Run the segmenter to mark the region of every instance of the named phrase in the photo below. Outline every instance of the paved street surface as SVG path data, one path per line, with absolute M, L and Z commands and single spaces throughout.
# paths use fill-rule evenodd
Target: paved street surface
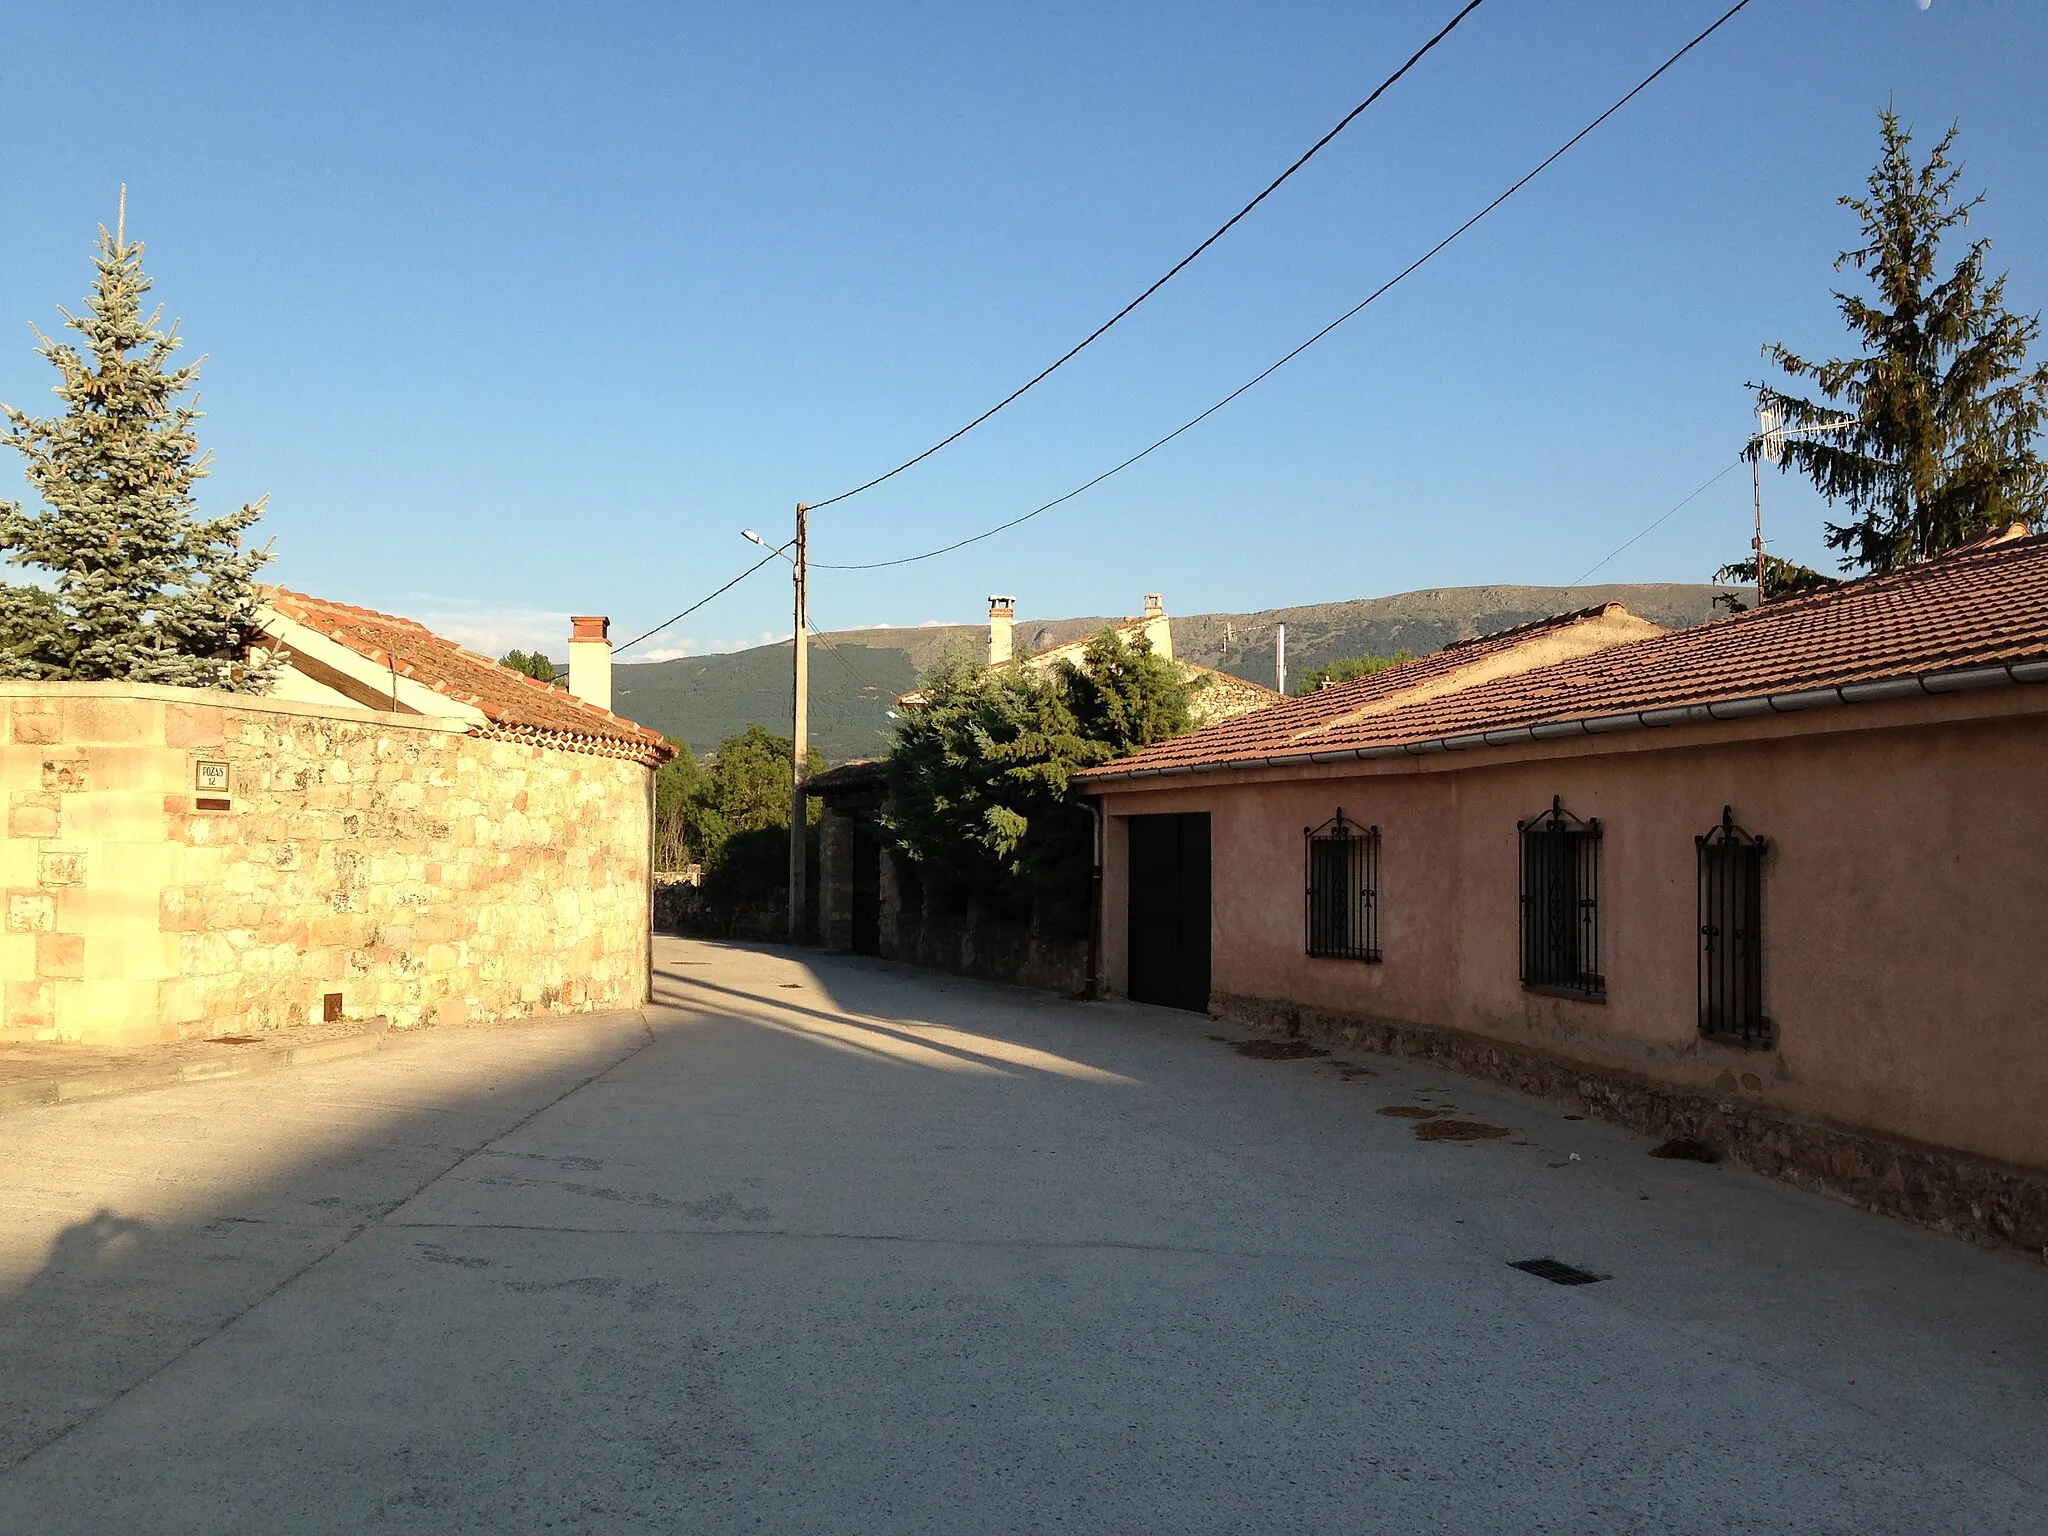
M 1374 1059 L 1249 1060 L 1207 1019 L 1129 1004 L 1080 1004 L 861 961 L 663 939 L 658 1007 L 641 1016 L 425 1032 L 354 1060 L 1 1116 L 0 1531 L 325 1531 L 2010 1531 L 2048 1531 L 2048 1270 L 1721 1168 L 1649 1159 L 1646 1140 L 1462 1078 Z M 1440 1109 L 1511 1134 L 1477 1141 L 1422 1141 L 1393 1105 Z M 1508 1266 L 1546 1255 L 1612 1278 L 1558 1286 Z

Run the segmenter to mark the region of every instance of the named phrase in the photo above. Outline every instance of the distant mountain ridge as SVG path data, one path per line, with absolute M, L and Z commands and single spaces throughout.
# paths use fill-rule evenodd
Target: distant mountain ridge
M 1430 589 L 1375 598 L 1242 613 L 1208 613 L 1172 618 L 1176 656 L 1272 687 L 1276 628 L 1286 624 L 1289 678 L 1298 679 L 1307 668 L 1359 654 L 1429 653 L 1453 642 L 1599 603 L 1620 602 L 1640 616 L 1670 627 L 1691 627 L 1715 617 L 1714 599 L 1729 587 L 1675 583 L 1556 587 L 1508 585 Z M 832 763 L 886 751 L 892 724 L 887 712 L 936 662 L 951 655 L 975 660 L 985 654 L 986 626 L 960 625 L 839 631 L 811 644 L 810 728 L 814 747 Z M 616 711 L 705 752 L 752 723 L 786 735 L 790 725 L 790 645 L 786 642 L 742 651 L 654 663 L 620 664 L 613 675 Z M 1121 615 L 1017 620 L 1016 643 L 1038 651 L 1121 622 Z

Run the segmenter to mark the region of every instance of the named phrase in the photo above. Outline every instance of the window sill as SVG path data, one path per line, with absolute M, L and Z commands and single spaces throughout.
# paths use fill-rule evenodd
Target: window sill
M 1608 999 L 1604 987 L 1596 991 L 1587 991 L 1581 989 L 1523 982 L 1522 990 L 1528 993 L 1581 1002 L 1604 1005 Z
M 1317 960 L 1347 961 L 1355 963 L 1378 964 L 1382 963 L 1382 956 L 1378 954 L 1357 955 L 1337 953 L 1320 953 L 1312 951 L 1305 951 L 1305 958 Z
M 1698 1037 L 1709 1043 L 1732 1049 L 1753 1053 L 1765 1053 L 1777 1050 L 1779 1042 L 1775 1025 L 1767 1022 L 1767 1033 L 1762 1039 L 1700 1030 Z

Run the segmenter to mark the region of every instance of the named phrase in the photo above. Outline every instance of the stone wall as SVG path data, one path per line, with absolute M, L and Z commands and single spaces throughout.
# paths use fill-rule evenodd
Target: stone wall
M 1025 923 L 992 915 L 973 902 L 965 912 L 942 911 L 904 873 L 899 854 L 885 847 L 881 862 L 880 944 L 882 957 L 988 980 L 1080 997 L 1087 989 L 1088 947 L 1087 939 L 1059 939 Z
M 636 761 L 478 738 L 453 721 L 137 685 L 0 683 L 0 785 L 8 817 L 0 851 L 0 962 L 5 1036 L 124 1043 L 271 1030 L 319 1018 L 336 993 L 345 1018 L 384 1016 L 397 1026 L 636 1006 L 646 998 L 649 924 L 649 769 Z M 201 788 L 200 764 L 227 764 L 227 791 Z

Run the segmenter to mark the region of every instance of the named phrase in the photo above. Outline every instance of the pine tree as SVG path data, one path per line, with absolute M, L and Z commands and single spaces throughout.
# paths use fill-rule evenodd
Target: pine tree
M 192 431 L 201 414 L 188 400 L 199 366 L 167 367 L 181 339 L 159 328 L 161 308 L 144 319 L 140 303 L 152 285 L 142 269 L 143 245 L 125 238 L 125 193 L 115 234 L 100 228 L 94 284 L 81 317 L 59 310 L 85 341 L 85 352 L 37 333 L 40 352 L 58 371 L 63 414 L 42 420 L 1 404 L 8 425 L 0 439 L 26 457 L 26 477 L 49 510 L 26 514 L 19 503 L 0 502 L 0 545 L 10 563 L 48 571 L 51 588 L 0 586 L 0 666 L 9 676 L 58 680 L 118 680 L 253 692 L 267 688 L 276 665 L 263 650 L 253 651 L 259 595 L 251 579 L 268 554 L 242 550 L 242 535 L 262 516 L 262 500 L 213 520 L 197 516 L 192 488 L 210 469 Z
M 1768 605 L 1840 586 L 1842 582 L 1801 564 L 1766 554 L 1765 559 L 1765 600 Z M 1722 565 L 1713 575 L 1717 584 L 1732 584 L 1753 588 L 1757 578 L 1756 563 L 1753 559 Z M 1713 605 L 1734 613 L 1749 611 L 1750 603 L 1736 593 L 1722 593 L 1713 598 Z
M 2027 354 L 2040 333 L 2039 316 L 2017 316 L 2005 310 L 2006 275 L 1986 281 L 1987 239 L 1975 239 L 1948 276 L 1936 280 L 1941 240 L 1984 200 L 1956 201 L 1961 168 L 1950 159 L 1958 129 L 1950 127 L 1923 164 L 1914 164 L 1911 133 L 1890 107 L 1881 113 L 1883 156 L 1868 178 L 1868 196 L 1839 199 L 1861 219 L 1865 244 L 1838 257 L 1837 271 L 1852 263 L 1876 288 L 1876 303 L 1837 292 L 1842 316 L 1867 349 L 1862 356 L 1813 363 L 1776 343 L 1764 353 L 1787 376 L 1814 380 L 1824 402 L 1762 388 L 1761 401 L 1779 408 L 1788 429 L 1819 427 L 1851 414 L 1857 424 L 1841 432 L 1785 440 L 1783 467 L 1803 473 L 1830 501 L 1847 503 L 1849 521 L 1827 524 L 1827 544 L 1843 553 L 1842 568 L 1888 571 L 1937 554 L 2016 521 L 2039 525 L 2048 515 L 2048 472 L 2035 447 L 2048 397 L 2048 363 L 2026 371 Z

